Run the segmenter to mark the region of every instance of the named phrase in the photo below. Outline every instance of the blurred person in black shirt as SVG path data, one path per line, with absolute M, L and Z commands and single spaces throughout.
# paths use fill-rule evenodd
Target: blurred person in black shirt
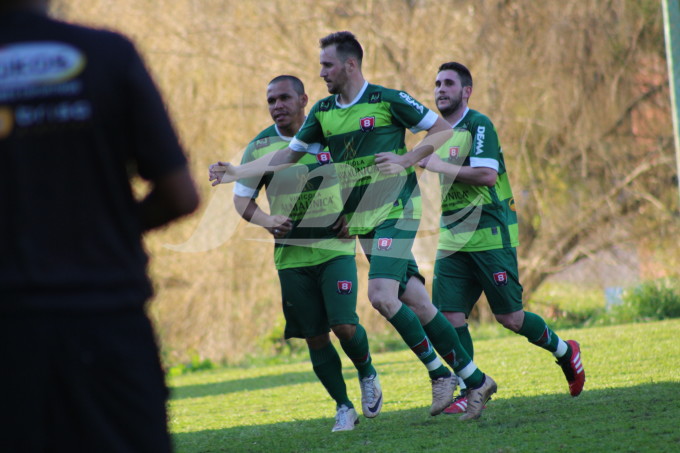
M 67 451 L 72 452 L 163 452 L 171 450 L 166 413 L 167 392 L 152 327 L 144 309 L 152 293 L 141 235 L 195 210 L 199 199 L 184 155 L 159 94 L 133 44 L 119 34 L 67 24 L 48 18 L 46 0 L 0 0 L 0 356 L 5 364 L 0 372 L 0 387 L 3 393 L 0 415 L 0 450 L 15 452 Z M 150 182 L 151 190 L 141 201 L 135 199 L 129 179 L 136 173 Z

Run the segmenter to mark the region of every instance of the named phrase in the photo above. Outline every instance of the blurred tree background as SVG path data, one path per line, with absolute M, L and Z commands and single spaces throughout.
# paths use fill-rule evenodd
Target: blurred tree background
M 405 90 L 429 107 L 433 107 L 433 81 L 440 63 L 456 60 L 470 67 L 475 81 L 470 106 L 492 117 L 500 135 L 520 217 L 520 266 L 528 304 L 547 281 L 564 280 L 578 288 L 615 286 L 651 278 L 678 275 L 678 199 L 661 8 L 659 0 L 566 0 L 559 2 L 537 2 L 530 0 L 359 0 L 351 2 L 332 0 L 90 0 L 75 2 L 52 0 L 53 15 L 66 20 L 123 32 L 135 41 L 161 89 L 187 152 L 204 200 L 201 213 L 166 230 L 150 234 L 146 242 L 152 258 L 151 270 L 158 293 L 150 307 L 161 337 L 166 361 L 175 364 L 194 356 L 234 363 L 260 351 L 262 338 L 278 334 L 282 321 L 278 281 L 271 256 L 273 247 L 264 231 L 240 221 L 231 204 L 231 184 L 212 188 L 207 180 L 207 166 L 219 159 L 238 161 L 245 144 L 270 122 L 265 100 L 266 83 L 283 72 L 301 77 L 312 102 L 328 94 L 318 75 L 318 39 L 332 31 L 352 30 L 365 48 L 364 73 L 369 82 Z M 426 199 L 425 216 L 415 250 L 424 275 L 431 280 L 438 211 L 435 179 L 422 175 Z M 372 335 L 392 329 L 372 309 L 366 298 L 366 261 L 360 254 L 359 314 Z M 488 319 L 488 310 L 476 314 Z

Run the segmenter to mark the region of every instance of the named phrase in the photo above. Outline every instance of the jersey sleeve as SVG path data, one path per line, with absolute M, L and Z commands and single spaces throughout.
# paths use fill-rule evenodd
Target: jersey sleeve
M 482 115 L 471 122 L 470 129 L 472 133 L 472 149 L 470 155 L 470 167 L 484 167 L 493 169 L 498 172 L 500 167 L 499 163 L 500 159 L 500 146 L 498 136 L 495 127 L 488 117 Z
M 322 128 L 317 116 L 319 111 L 318 107 L 319 103 L 317 102 L 312 108 L 301 128 L 290 143 L 290 149 L 297 152 L 307 152 L 311 144 L 318 143 L 325 145 L 325 139 Z
M 128 107 L 129 123 L 133 129 L 134 145 L 132 156 L 136 163 L 139 175 L 148 180 L 155 180 L 173 171 L 186 165 L 186 158 L 159 92 L 136 49 L 133 44 L 125 40 L 128 50 L 127 66 L 124 75 L 124 79 L 127 93 L 125 95 L 130 103 Z
M 390 111 L 396 123 L 410 130 L 415 133 L 424 130 L 430 129 L 436 121 L 437 117 L 436 113 L 432 112 L 422 104 L 416 100 L 407 93 L 402 91 L 391 90 L 389 93 Z

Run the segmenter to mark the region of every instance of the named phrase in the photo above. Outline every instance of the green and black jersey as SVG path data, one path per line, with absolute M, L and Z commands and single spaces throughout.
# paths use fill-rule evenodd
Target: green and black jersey
M 355 241 L 342 241 L 336 238 L 336 233 L 331 227 L 338 218 L 343 207 L 337 176 L 332 165 L 326 165 L 331 162 L 329 152 L 320 152 L 320 145 L 314 143 L 312 153 L 306 153 L 299 162 L 288 168 L 263 177 L 245 178 L 238 180 L 234 188 L 235 195 L 243 197 L 256 198 L 261 187 L 265 186 L 272 215 L 285 215 L 294 222 L 294 227 L 285 239 L 277 240 L 274 255 L 276 269 L 284 269 L 311 266 L 320 264 L 338 256 L 355 254 Z M 274 124 L 260 133 L 247 147 L 242 158 L 241 164 L 249 162 L 288 146 L 291 138 L 281 135 Z
M 440 226 L 439 250 L 472 252 L 512 247 L 518 246 L 518 228 L 514 200 L 505 166 L 504 158 L 495 127 L 488 117 L 476 111 L 468 109 L 462 118 L 453 128 L 453 136 L 435 152 L 443 161 L 463 166 L 492 168 L 498 172 L 496 184 L 492 187 L 474 185 L 451 181 L 450 177 L 440 174 L 440 180 L 442 195 L 442 214 Z
M 309 152 L 308 143 L 321 143 L 328 148 L 341 183 L 345 202 L 344 211 L 348 218 L 350 234 L 367 234 L 387 219 L 420 218 L 421 206 L 415 171 L 412 167 L 400 175 L 387 176 L 380 173 L 375 164 L 375 154 L 382 152 L 392 152 L 401 155 L 406 153 L 405 130 L 410 129 L 414 132 L 430 129 L 438 117 L 405 92 L 366 83 L 352 103 L 344 105 L 338 104 L 336 96 L 330 96 L 319 101 L 312 108 L 304 124 L 290 145 L 293 150 Z

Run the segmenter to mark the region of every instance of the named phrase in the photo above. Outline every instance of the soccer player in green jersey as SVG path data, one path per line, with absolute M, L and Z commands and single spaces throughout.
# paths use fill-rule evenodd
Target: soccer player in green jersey
M 343 211 L 348 220 L 348 234 L 358 237 L 370 263 L 368 297 L 372 305 L 391 323 L 428 370 L 432 386 L 431 415 L 438 415 L 453 401 L 456 379 L 437 355 L 437 351 L 469 387 L 470 407 L 462 420 L 478 418 L 486 401 L 496 390 L 495 382 L 479 370 L 461 344 L 454 328 L 432 304 L 411 251 L 420 216 L 420 198 L 413 166 L 440 146 L 451 133 L 448 123 L 404 92 L 367 83 L 362 74 L 363 49 L 351 32 L 338 32 L 321 39 L 320 74 L 332 95 L 315 103 L 301 129 L 287 148 L 277 152 L 270 158 L 263 158 L 238 167 L 220 162 L 212 168 L 211 178 L 215 183 L 232 181 L 241 177 L 277 171 L 299 160 L 303 154 L 313 152 L 309 143 L 321 143 L 327 147 L 341 182 L 345 203 Z M 426 129 L 427 135 L 413 150 L 407 151 L 404 140 L 406 128 L 416 132 Z
M 467 107 L 472 91 L 472 77 L 469 70 L 461 63 L 451 62 L 440 65 L 436 79 L 434 94 L 437 108 L 453 129 L 453 137 L 419 165 L 439 174 L 442 192 L 442 215 L 433 286 L 433 301 L 455 328 L 469 355 L 473 357 L 473 345 L 466 320 L 482 292 L 486 295 L 496 320 L 508 329 L 526 337 L 528 341 L 553 353 L 567 378 L 571 395 L 578 396 L 584 387 L 585 375 L 578 342 L 572 340 L 564 341 L 554 333 L 540 316 L 522 309 L 522 287 L 519 282 L 516 248 L 519 242 L 516 210 L 501 148 L 495 127 L 488 117 Z M 464 413 L 469 403 L 463 383 L 461 393 L 445 413 Z
M 274 258 L 281 285 L 283 310 L 286 321 L 285 338 L 304 338 L 307 343 L 314 372 L 336 403 L 337 414 L 332 432 L 352 430 L 358 422 L 357 413 L 347 394 L 340 358 L 330 339 L 329 330 L 333 331 L 340 341 L 341 346 L 358 371 L 362 397 L 362 413 L 369 418 L 377 417 L 382 407 L 382 393 L 377 373 L 372 364 L 367 335 L 356 313 L 356 300 L 357 276 L 354 241 L 338 239 L 333 229 L 342 205 L 340 190 L 334 170 L 324 158 L 326 153 L 306 154 L 294 165 L 274 175 L 241 179 L 234 186 L 234 201 L 236 209 L 244 219 L 267 229 L 276 239 Z M 303 84 L 296 76 L 282 75 L 273 79 L 267 86 L 267 101 L 274 124 L 259 133 L 246 148 L 241 163 L 246 163 L 286 147 L 305 120 L 305 109 L 308 99 Z M 256 199 L 261 186 L 265 186 L 271 213 L 267 214 L 258 206 Z

